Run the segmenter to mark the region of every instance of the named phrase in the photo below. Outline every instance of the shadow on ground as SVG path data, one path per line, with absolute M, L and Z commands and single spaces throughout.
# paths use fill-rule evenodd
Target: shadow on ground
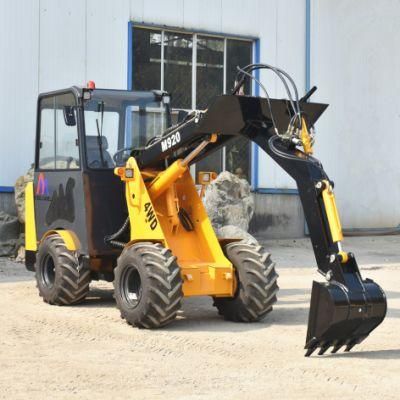
M 208 298 L 191 298 L 184 300 L 182 310 L 178 315 L 177 320 L 163 329 L 170 331 L 185 331 L 189 330 L 208 331 L 237 332 L 252 331 L 262 329 L 268 329 L 268 327 L 275 325 L 304 325 L 307 321 L 308 309 L 304 307 L 280 307 L 278 303 L 271 312 L 261 321 L 253 323 L 239 323 L 224 320 L 218 313 L 216 309 L 212 304 L 212 299 Z
M 356 351 L 358 350 L 348 352 L 332 354 L 331 355 L 327 354 L 325 357 L 344 358 L 348 358 L 371 359 L 400 359 L 400 349 L 388 349 L 386 350 L 382 350 L 360 351 Z
M 301 307 L 287 307 L 287 304 L 295 304 L 300 301 L 295 300 L 279 301 L 272 311 L 261 321 L 253 323 L 238 323 L 224 320 L 218 313 L 216 308 L 212 305 L 213 301 L 210 297 L 184 298 L 182 308 L 179 312 L 175 321 L 162 329 L 166 331 L 206 331 L 213 332 L 217 331 L 226 332 L 236 332 L 251 331 L 268 328 L 273 325 L 299 325 L 306 324 L 307 320 L 308 310 L 307 306 Z M 107 308 L 116 307 L 112 289 L 92 288 L 88 296 L 84 302 L 75 306 L 79 308 Z M 281 290 L 286 298 L 290 295 L 301 295 L 305 291 L 294 289 Z
M 107 308 L 116 307 L 116 306 L 112 289 L 91 288 L 89 293 L 84 302 L 83 302 L 73 307 L 86 308 Z

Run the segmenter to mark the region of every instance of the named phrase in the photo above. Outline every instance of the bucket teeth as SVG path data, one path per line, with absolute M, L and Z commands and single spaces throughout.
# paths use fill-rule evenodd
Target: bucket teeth
M 307 349 L 306 354 L 305 352 L 305 357 L 309 357 L 319 346 L 319 343 L 317 339 L 315 338 L 313 338 L 306 344 L 305 349 Z
M 344 345 L 344 342 L 342 341 L 336 341 L 331 352 L 332 353 L 334 354 L 335 353 Z
M 318 348 L 316 347 L 309 347 L 306 352 L 306 354 L 304 354 L 304 357 L 310 357 L 313 352 L 314 354 L 314 351 Z
M 310 355 L 315 351 L 317 347 L 311 347 L 313 348 L 308 348 L 305 354 L 305 358 L 306 357 L 312 356 Z
M 318 355 L 323 355 L 328 349 L 331 345 L 330 341 L 325 343 L 321 344 L 321 347 L 318 353 Z
M 313 282 L 310 305 L 309 319 L 306 343 L 306 356 L 309 356 L 318 349 L 318 355 L 322 355 L 332 346 L 332 353 L 335 353 L 344 346 L 346 352 L 350 351 L 354 346 L 362 341 L 381 323 L 385 316 L 387 307 L 385 294 L 379 286 L 371 281 L 358 281 L 358 286 L 348 279 L 348 286 L 332 281 L 325 283 Z
M 306 350 L 305 357 L 310 357 L 319 347 L 318 355 L 323 355 L 332 345 L 333 347 L 331 353 L 335 353 L 339 350 L 344 346 L 346 346 L 345 351 L 348 352 L 357 344 L 361 341 L 357 339 L 344 340 L 326 341 L 319 341 L 315 338 L 311 339 L 305 347 Z
M 358 343 L 356 342 L 358 341 L 354 340 L 352 341 L 348 344 L 347 345 L 344 351 L 347 352 L 348 352 Z

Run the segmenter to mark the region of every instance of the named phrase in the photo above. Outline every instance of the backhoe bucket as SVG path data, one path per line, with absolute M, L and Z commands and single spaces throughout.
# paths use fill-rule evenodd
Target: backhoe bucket
M 307 350 L 305 356 L 309 356 L 319 347 L 318 355 L 324 354 L 333 345 L 332 353 L 336 353 L 342 346 L 346 346 L 345 351 L 350 351 L 352 347 L 366 338 L 384 319 L 387 307 L 385 294 L 381 288 L 370 279 L 362 281 L 359 275 L 353 274 L 347 282 L 348 286 L 336 281 L 325 283 L 313 281 L 306 345 Z

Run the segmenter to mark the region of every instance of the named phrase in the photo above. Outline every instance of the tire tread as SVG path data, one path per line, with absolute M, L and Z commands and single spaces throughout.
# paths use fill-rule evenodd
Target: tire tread
M 89 291 L 89 286 L 91 279 L 91 274 L 89 270 L 82 268 L 77 253 L 73 251 L 68 250 L 62 238 L 57 234 L 53 234 L 45 238 L 39 248 L 37 260 L 35 266 L 35 274 L 40 295 L 46 303 L 57 305 L 69 305 L 76 304 L 84 300 Z M 41 268 L 40 263 L 43 257 L 48 254 L 53 258 L 56 272 L 56 277 L 52 287 L 46 287 L 41 282 Z
M 218 313 L 228 320 L 239 322 L 254 322 L 263 319 L 272 309 L 277 300 L 276 294 L 279 289 L 277 282 L 278 275 L 275 271 L 275 263 L 270 259 L 270 254 L 264 251 L 262 247 L 245 241 L 241 241 L 228 244 L 224 247 L 225 256 L 234 264 L 238 285 L 237 292 L 233 298 L 214 298 L 214 304 L 218 310 Z
M 124 249 L 119 258 L 115 272 L 114 288 L 117 305 L 121 313 L 121 317 L 127 321 L 130 325 L 134 325 L 140 328 L 153 329 L 162 327 L 174 320 L 181 306 L 181 302 L 183 297 L 182 287 L 183 283 L 180 273 L 180 269 L 176 262 L 176 257 L 172 255 L 171 251 L 158 243 L 144 242 L 135 244 Z M 148 293 L 147 298 L 141 300 L 142 305 L 139 304 L 136 308 L 140 306 L 142 311 L 137 310 L 133 311 L 127 307 L 121 295 L 122 290 L 121 285 L 121 278 L 124 268 L 128 267 L 132 262 L 136 262 L 136 267 L 145 278 L 148 286 L 146 293 Z M 142 278 L 142 285 L 144 281 Z

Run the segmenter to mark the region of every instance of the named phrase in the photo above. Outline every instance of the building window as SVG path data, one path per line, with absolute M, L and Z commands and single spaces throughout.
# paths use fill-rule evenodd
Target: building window
M 163 39 L 163 56 L 162 65 L 163 63 L 162 89 L 167 91 L 172 94 L 171 105 L 173 107 L 187 109 L 191 109 L 192 85 L 192 59 L 193 39 L 192 35 L 163 31 L 162 35 Z
M 212 98 L 223 93 L 229 93 L 233 86 L 238 66 L 244 66 L 251 63 L 253 59 L 253 41 L 244 39 L 157 29 L 135 25 L 132 29 L 132 52 L 131 81 L 133 90 L 145 90 L 160 89 L 168 91 L 171 95 L 171 104 L 173 108 L 186 109 L 205 109 Z M 248 140 L 244 138 L 238 138 L 224 148 L 219 150 L 196 164 L 196 171 L 211 171 L 220 172 L 224 170 L 230 171 L 250 181 L 251 170 L 250 165 L 251 146 Z M 244 92 L 250 95 L 251 87 L 248 82 Z

